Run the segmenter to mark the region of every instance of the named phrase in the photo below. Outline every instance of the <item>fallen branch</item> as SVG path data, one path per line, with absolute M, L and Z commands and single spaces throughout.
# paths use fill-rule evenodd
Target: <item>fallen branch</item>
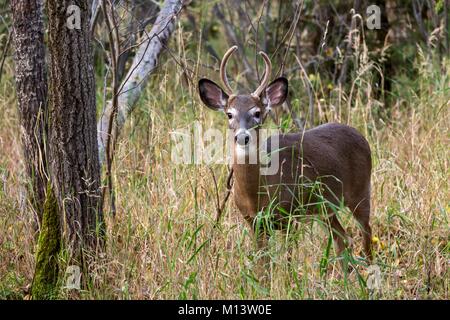
M 116 126 L 114 132 L 118 135 L 141 95 L 147 83 L 149 76 L 157 66 L 159 56 L 169 39 L 175 27 L 175 19 L 181 11 L 184 1 L 182 0 L 166 0 L 151 31 L 147 35 L 147 39 L 140 44 L 130 69 L 128 73 L 120 86 L 117 99 L 117 111 Z M 98 129 L 98 139 L 100 164 L 104 164 L 106 144 L 108 135 L 108 123 L 113 110 L 112 102 L 109 101 L 97 125 Z

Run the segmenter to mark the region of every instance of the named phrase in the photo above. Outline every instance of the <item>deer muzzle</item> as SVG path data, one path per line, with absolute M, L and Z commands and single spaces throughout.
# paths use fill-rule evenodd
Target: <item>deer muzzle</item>
M 236 132 L 235 137 L 235 141 L 238 146 L 244 147 L 248 145 L 250 145 L 249 144 L 251 140 L 251 135 L 249 131 L 245 129 L 240 129 Z

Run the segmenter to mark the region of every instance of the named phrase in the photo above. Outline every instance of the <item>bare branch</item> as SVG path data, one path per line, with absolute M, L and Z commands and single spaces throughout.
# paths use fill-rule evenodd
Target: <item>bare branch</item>
M 213 8 L 214 13 L 222 23 L 225 29 L 225 33 L 227 37 L 229 45 L 232 46 L 237 45 L 241 50 L 237 51 L 243 63 L 245 70 L 245 74 L 246 78 L 249 83 L 254 83 L 259 81 L 256 77 L 256 74 L 253 69 L 246 56 L 244 51 L 245 45 L 242 39 L 237 35 L 235 31 L 235 27 L 231 23 L 231 22 L 226 19 L 222 9 L 222 6 L 216 3 Z

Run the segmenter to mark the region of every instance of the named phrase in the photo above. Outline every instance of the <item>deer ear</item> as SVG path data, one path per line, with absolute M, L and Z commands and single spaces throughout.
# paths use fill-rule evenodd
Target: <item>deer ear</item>
M 206 106 L 215 111 L 219 111 L 224 109 L 228 100 L 228 96 L 217 84 L 210 80 L 206 79 L 200 79 L 198 84 L 199 92 L 200 97 L 202 101 Z
M 265 90 L 265 100 L 267 101 L 263 101 L 268 105 L 273 106 L 278 106 L 282 104 L 283 104 L 287 97 L 288 91 L 288 81 L 285 77 L 280 77 L 275 80 L 269 84 Z

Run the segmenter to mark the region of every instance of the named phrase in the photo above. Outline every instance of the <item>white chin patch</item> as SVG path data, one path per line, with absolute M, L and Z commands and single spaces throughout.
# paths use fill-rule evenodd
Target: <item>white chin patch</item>
M 238 160 L 245 161 L 246 156 L 247 156 L 249 151 L 249 147 L 248 146 L 244 146 L 237 144 L 235 144 L 235 150 L 236 156 Z
M 252 143 L 248 144 L 250 145 L 242 146 L 238 144 L 235 144 L 235 158 L 236 164 L 257 164 L 257 153 L 255 145 Z

